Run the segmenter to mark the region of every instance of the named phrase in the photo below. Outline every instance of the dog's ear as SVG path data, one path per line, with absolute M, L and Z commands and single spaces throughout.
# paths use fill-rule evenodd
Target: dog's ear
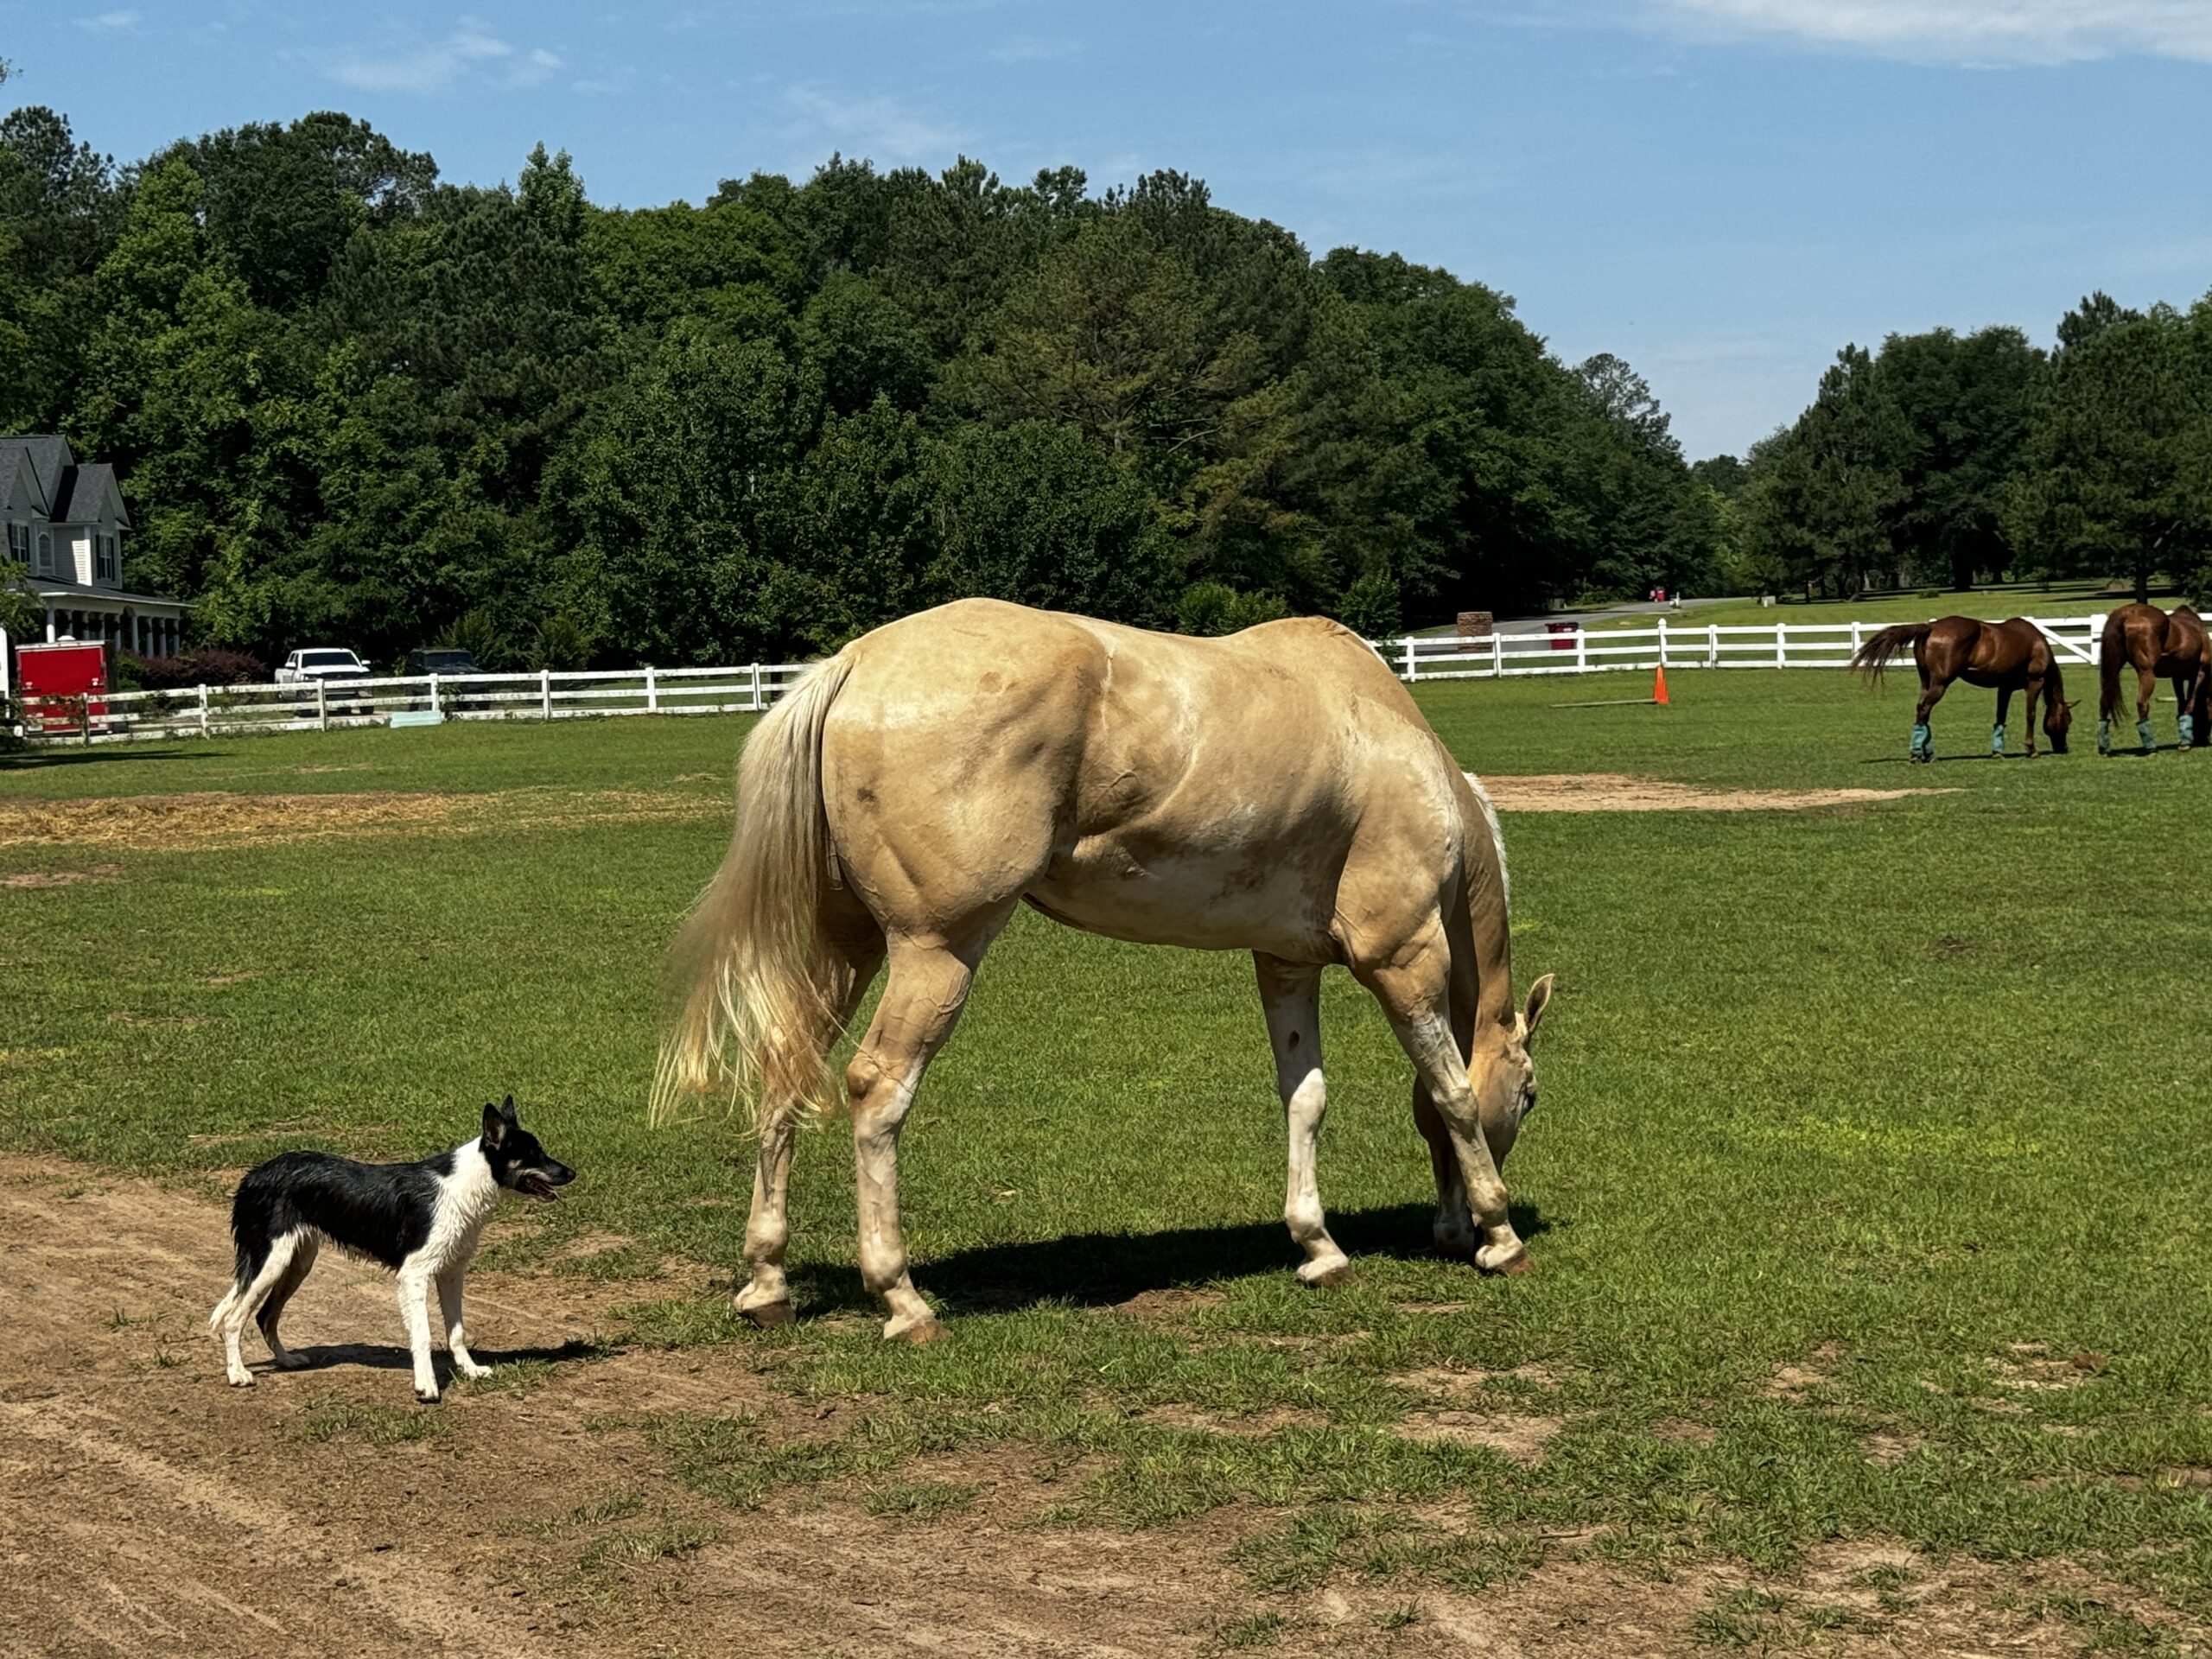
M 499 1109 L 499 1113 L 508 1126 L 512 1127 L 517 1124 L 518 1116 L 513 1096 L 509 1092 Z
M 508 1129 L 513 1121 L 512 1102 L 505 1109 L 486 1103 L 483 1109 L 482 1141 L 486 1147 L 498 1147 L 504 1142 Z

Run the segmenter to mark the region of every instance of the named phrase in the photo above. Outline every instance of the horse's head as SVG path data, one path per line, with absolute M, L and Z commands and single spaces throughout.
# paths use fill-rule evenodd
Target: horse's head
M 2070 727 L 2072 711 L 2076 703 L 2053 696 L 2047 709 L 2044 723 L 2044 731 L 2054 753 L 2065 753 L 2068 750 L 2067 734 Z
M 1523 1008 L 1514 1014 L 1510 1025 L 1493 1027 L 1488 1065 L 1470 1065 L 1471 1081 L 1476 1090 L 1481 1122 L 1494 1162 L 1502 1168 L 1526 1117 L 1536 1108 L 1537 1092 L 1530 1043 L 1552 995 L 1554 977 L 1547 973 L 1532 985 Z

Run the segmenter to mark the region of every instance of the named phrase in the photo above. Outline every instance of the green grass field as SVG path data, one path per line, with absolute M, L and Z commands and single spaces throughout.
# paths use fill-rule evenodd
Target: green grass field
M 1461 760 L 1485 773 L 1624 772 L 1718 787 L 1924 787 L 1953 792 L 1821 810 L 1509 815 L 1518 978 L 1560 981 L 1537 1049 L 1543 1100 L 1506 1173 L 1537 1270 L 1503 1282 L 1428 1257 L 1428 1164 L 1407 1112 L 1409 1071 L 1371 1002 L 1332 973 L 1325 1013 L 1332 1109 L 1322 1142 L 1321 1192 L 1359 1277 L 1334 1293 L 1303 1290 L 1281 1221 L 1282 1128 L 1248 961 L 1105 943 L 1023 914 L 996 948 L 910 1123 L 901 1173 L 918 1285 L 949 1313 L 953 1339 L 920 1351 L 880 1343 L 873 1318 L 814 1318 L 765 1337 L 734 1325 L 721 1298 L 667 1301 L 643 1275 L 622 1340 L 761 1344 L 791 1389 L 874 1397 L 845 1439 L 795 1452 L 734 1420 L 673 1420 L 657 1430 L 683 1478 L 741 1504 L 794 1483 L 868 1481 L 886 1503 L 956 1504 L 962 1488 L 898 1483 L 915 1452 L 1013 1439 L 1099 1471 L 1070 1484 L 1065 1516 L 1134 1526 L 1236 1503 L 1274 1517 L 1243 1561 L 1262 1586 L 1310 1583 L 1332 1570 L 1427 1574 L 1468 1589 L 1520 1573 L 1565 1530 L 1644 1572 L 1716 1553 L 1775 1567 L 1821 1540 L 1878 1535 L 2001 1561 L 2063 1556 L 2212 1619 L 2212 1181 L 2205 1154 L 2212 1054 L 2200 1037 L 2212 754 L 2097 759 L 2087 721 L 2069 757 L 1985 760 L 1991 698 L 1961 688 L 1936 712 L 1937 766 L 1904 764 L 1910 694 L 1800 671 L 1678 674 L 1671 709 L 1553 706 L 1643 693 L 1647 676 L 1424 687 L 1423 705 Z M 44 801 L 200 792 L 499 791 L 444 830 L 223 846 L 0 843 L 0 876 L 78 872 L 74 886 L 0 885 L 0 1141 L 188 1181 L 300 1144 L 403 1157 L 465 1138 L 477 1103 L 505 1091 L 582 1180 L 501 1253 L 527 1268 L 586 1230 L 633 1241 L 587 1267 L 619 1275 L 673 1251 L 739 1273 L 748 1150 L 730 1125 L 644 1126 L 664 942 L 722 849 L 728 780 L 744 721 L 630 720 L 553 728 L 452 726 L 0 759 L 0 817 Z M 803 1316 L 860 1313 L 849 1147 L 834 1124 L 801 1141 L 792 1255 Z M 1392 1431 L 1434 1401 L 1410 1379 L 1453 1366 L 1491 1373 L 1491 1395 L 1557 1427 L 1539 1461 Z M 1495 1530 L 1482 1550 L 1423 1554 L 1417 1505 L 1473 1492 Z M 551 810 L 575 791 L 660 803 L 622 817 Z M 1231 1435 L 1162 1421 L 1164 1408 L 1265 1425 Z M 1143 1319 L 1114 1305 L 1178 1287 L 1206 1292 Z

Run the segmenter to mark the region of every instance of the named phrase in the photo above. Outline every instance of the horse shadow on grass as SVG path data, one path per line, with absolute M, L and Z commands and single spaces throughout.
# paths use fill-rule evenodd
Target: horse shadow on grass
M 1081 1233 L 1050 1239 L 975 1247 L 915 1264 L 916 1277 L 929 1296 L 950 1314 L 1008 1313 L 1043 1305 L 1109 1308 L 1150 1293 L 1194 1288 L 1221 1281 L 1293 1272 L 1302 1257 L 1281 1220 L 1211 1227 L 1166 1230 L 1147 1233 Z M 1436 1261 L 1432 1236 L 1433 1205 L 1420 1203 L 1329 1212 L 1329 1230 L 1358 1268 L 1361 1260 Z M 876 1305 L 853 1266 L 811 1262 L 792 1269 L 798 1300 L 810 1311 L 873 1310 Z M 1525 1242 L 1558 1229 L 1534 1204 L 1512 1204 L 1511 1221 Z

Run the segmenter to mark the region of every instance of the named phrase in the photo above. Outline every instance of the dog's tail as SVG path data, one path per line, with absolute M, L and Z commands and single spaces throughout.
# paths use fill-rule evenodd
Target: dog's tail
M 760 721 L 744 747 L 738 770 L 735 824 L 728 853 L 682 929 L 675 949 L 683 1008 L 660 1052 L 651 1101 L 652 1121 L 663 1123 L 676 1115 L 683 1097 L 725 1088 L 759 1122 L 764 1110 L 827 1109 L 835 1097 L 827 1060 L 852 970 L 824 938 L 817 921 L 822 897 L 835 877 L 821 782 L 822 734 L 826 717 L 853 667 L 850 648 L 814 669 Z
M 1931 633 L 1932 623 L 1897 625 L 1882 630 L 1866 640 L 1850 661 L 1849 667 L 1863 675 L 1870 684 L 1878 683 L 1888 664 L 1895 658 L 1916 647 Z

